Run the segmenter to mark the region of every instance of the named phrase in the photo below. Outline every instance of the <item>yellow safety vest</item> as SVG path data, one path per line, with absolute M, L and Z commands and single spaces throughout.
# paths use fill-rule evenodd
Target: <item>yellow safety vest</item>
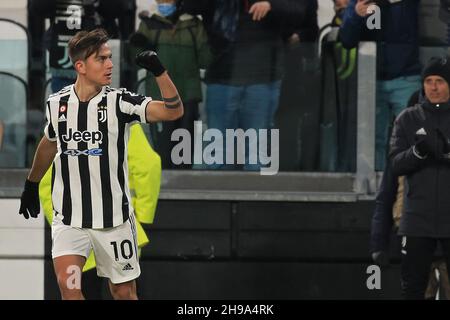
M 137 237 L 139 250 L 150 242 L 141 224 L 142 223 L 149 224 L 153 223 L 155 213 L 160 190 L 161 172 L 161 161 L 160 157 L 152 148 L 148 142 L 141 125 L 137 124 L 131 127 L 128 148 L 129 184 L 132 199 L 132 203 L 136 217 Z M 51 176 L 52 166 L 40 181 L 39 190 L 40 199 L 47 221 L 51 224 L 53 217 L 53 209 L 51 195 Z M 92 250 L 83 269 L 85 271 L 95 268 L 95 259 Z

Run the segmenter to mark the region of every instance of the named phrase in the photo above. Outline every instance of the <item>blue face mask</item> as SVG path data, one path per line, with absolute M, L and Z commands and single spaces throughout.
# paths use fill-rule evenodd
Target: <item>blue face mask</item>
M 158 4 L 158 10 L 161 15 L 165 17 L 167 17 L 173 14 L 176 10 L 176 5 L 174 4 L 164 3 L 160 3 L 162 4 Z

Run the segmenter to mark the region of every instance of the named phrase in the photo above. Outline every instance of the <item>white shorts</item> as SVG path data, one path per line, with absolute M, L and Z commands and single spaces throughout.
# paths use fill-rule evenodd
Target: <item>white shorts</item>
M 113 228 L 97 229 L 80 228 L 64 225 L 62 221 L 63 215 L 59 214 L 54 217 L 52 224 L 52 255 L 53 259 L 60 256 L 69 255 L 81 255 L 87 258 L 92 248 L 95 256 L 97 272 L 97 276 L 109 278 L 111 282 L 115 284 L 130 281 L 139 277 L 141 272 L 139 262 L 137 247 L 137 239 L 135 223 L 133 213 L 126 222 L 119 226 Z

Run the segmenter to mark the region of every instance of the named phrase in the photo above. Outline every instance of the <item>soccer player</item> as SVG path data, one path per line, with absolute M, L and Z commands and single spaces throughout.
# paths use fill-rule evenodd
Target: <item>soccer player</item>
M 38 188 L 39 182 L 53 161 L 52 182 L 52 197 L 54 216 L 52 224 L 52 257 L 59 287 L 63 299 L 84 299 L 81 289 L 81 271 L 92 247 L 96 259 L 98 276 L 108 277 L 112 296 L 116 299 L 137 299 L 135 280 L 140 274 L 137 251 L 135 221 L 128 184 L 127 145 L 130 125 L 139 122 L 171 121 L 183 116 L 183 105 L 176 88 L 154 51 L 145 51 L 136 56 L 136 63 L 153 73 L 161 91 L 162 101 L 154 101 L 150 98 L 131 93 L 123 89 L 110 88 L 113 64 L 107 33 L 100 28 L 89 32 L 80 30 L 69 42 L 69 54 L 77 74 L 77 79 L 75 83 L 50 96 L 47 101 L 45 134 L 38 147 L 21 198 L 20 213 L 26 218 L 38 216 L 40 210 Z

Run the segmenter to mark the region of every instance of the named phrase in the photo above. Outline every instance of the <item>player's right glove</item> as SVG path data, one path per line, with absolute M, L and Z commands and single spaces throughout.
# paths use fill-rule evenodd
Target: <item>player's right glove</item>
M 146 69 L 152 73 L 155 77 L 157 77 L 164 73 L 166 70 L 159 59 L 155 51 L 147 50 L 149 51 L 144 51 L 136 55 L 136 64 Z
M 24 189 L 21 196 L 21 203 L 20 205 L 19 214 L 23 214 L 27 220 L 30 216 L 36 219 L 40 212 L 39 189 L 39 182 L 33 182 L 27 179 L 25 183 Z

